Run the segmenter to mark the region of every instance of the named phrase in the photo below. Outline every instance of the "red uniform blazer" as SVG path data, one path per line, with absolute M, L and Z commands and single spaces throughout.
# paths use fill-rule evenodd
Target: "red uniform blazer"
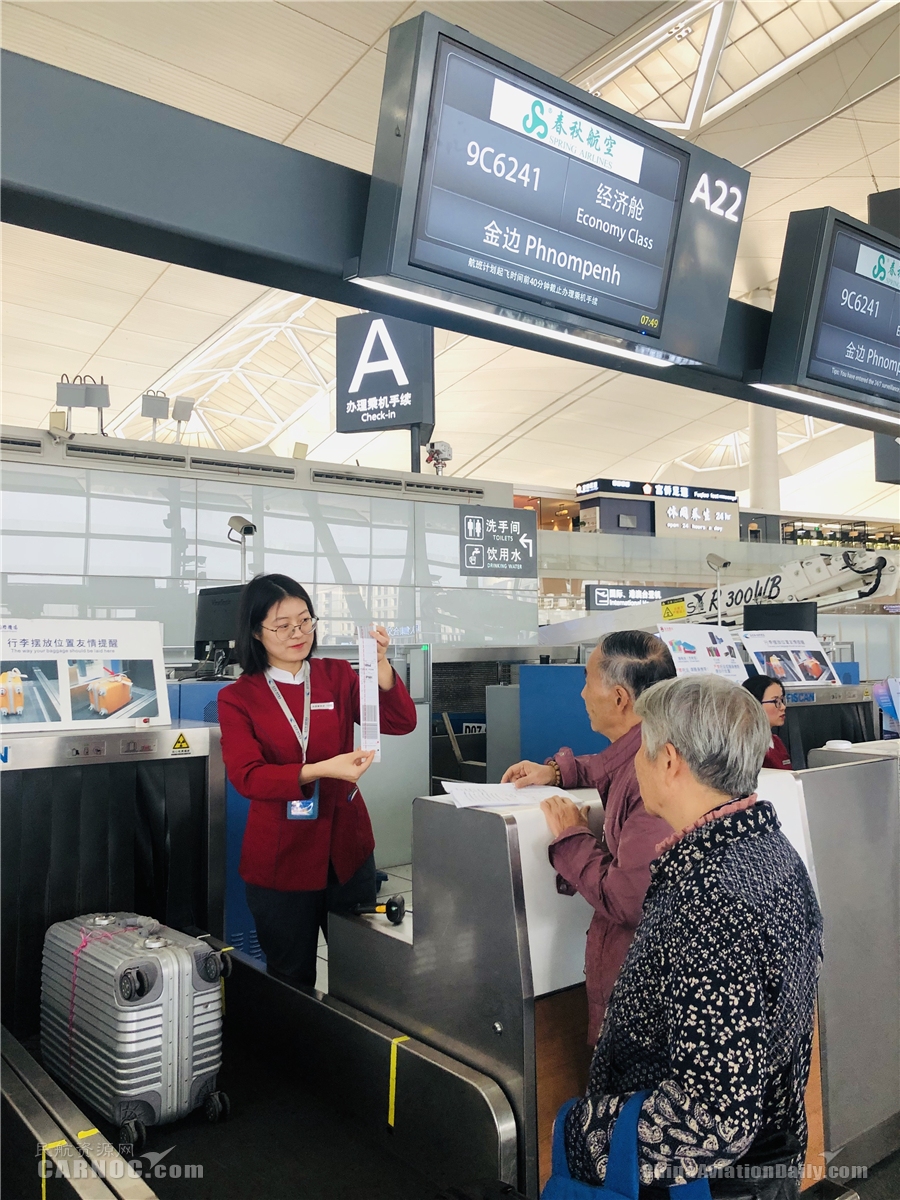
M 762 766 L 766 768 L 791 770 L 791 758 L 786 746 L 777 734 L 772 732 L 772 744 L 766 753 Z
M 341 883 L 346 882 L 372 853 L 375 844 L 370 820 L 361 792 L 348 801 L 354 785 L 337 779 L 321 779 L 318 817 L 314 820 L 288 820 L 287 801 L 312 795 L 312 786 L 301 789 L 298 776 L 303 762 L 301 745 L 271 691 L 264 673 L 242 676 L 219 693 L 218 704 L 223 757 L 229 780 L 239 793 L 251 801 L 238 873 L 245 882 L 280 891 L 325 889 L 330 861 Z M 354 749 L 354 723 L 359 713 L 359 677 L 345 660 L 314 658 L 310 660 L 312 704 L 308 760 L 315 763 Z M 405 687 L 396 675 L 392 690 L 380 692 L 380 727 L 384 734 L 406 734 L 416 729 L 416 708 Z M 304 706 L 303 685 L 277 685 L 301 728 Z

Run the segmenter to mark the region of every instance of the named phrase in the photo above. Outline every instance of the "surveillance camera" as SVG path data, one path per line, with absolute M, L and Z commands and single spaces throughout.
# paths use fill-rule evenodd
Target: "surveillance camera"
M 718 555 L 710 553 L 706 556 L 706 561 L 709 568 L 715 571 L 721 570 L 730 567 L 731 562 Z
M 452 460 L 452 449 L 450 445 L 443 441 L 434 441 L 427 444 L 428 455 L 434 457 L 440 457 L 444 462 Z
M 235 514 L 229 518 L 228 525 L 230 529 L 235 531 L 241 537 L 253 536 L 257 531 L 257 527 L 248 519 Z

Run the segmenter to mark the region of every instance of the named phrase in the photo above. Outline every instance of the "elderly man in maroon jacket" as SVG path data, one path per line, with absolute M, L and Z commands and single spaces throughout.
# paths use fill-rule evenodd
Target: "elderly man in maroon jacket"
M 640 720 L 633 709 L 636 699 L 651 685 L 676 674 L 669 650 L 659 638 L 642 630 L 609 633 L 594 650 L 587 663 L 582 697 L 593 729 L 610 739 L 611 745 L 600 753 L 577 757 L 565 746 L 543 765 L 524 761 L 509 768 L 502 779 L 520 787 L 536 784 L 572 788 L 597 787 L 606 814 L 601 841 L 588 826 L 588 812 L 562 797 L 552 797 L 541 805 L 554 839 L 549 848 L 550 861 L 557 872 L 557 890 L 566 895 L 581 894 L 595 908 L 587 939 L 585 970 L 589 1010 L 589 1042 L 597 1040 L 612 989 L 640 919 L 656 845 L 672 832 L 663 820 L 644 810 L 635 773 L 634 758 L 641 743 Z

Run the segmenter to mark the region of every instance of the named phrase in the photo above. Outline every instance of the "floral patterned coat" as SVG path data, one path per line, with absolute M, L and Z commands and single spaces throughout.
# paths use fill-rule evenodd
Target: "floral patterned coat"
M 771 804 L 759 801 L 747 810 L 725 815 L 691 831 L 655 861 L 639 927 L 612 994 L 603 1029 L 593 1057 L 587 1094 L 568 1114 L 565 1131 L 568 1163 L 574 1178 L 596 1185 L 604 1180 L 611 1132 L 619 1112 L 632 1092 L 649 1089 L 639 1126 L 639 1163 L 642 1184 L 680 1184 L 731 1165 L 742 1156 L 762 1129 L 792 1135 L 803 1154 L 807 1136 L 804 1096 L 810 1064 L 816 982 L 821 956 L 821 915 L 807 871 L 783 833 Z

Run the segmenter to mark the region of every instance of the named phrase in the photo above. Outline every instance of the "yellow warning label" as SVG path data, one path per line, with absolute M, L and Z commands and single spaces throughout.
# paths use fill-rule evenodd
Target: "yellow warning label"
M 191 754 L 190 746 L 183 732 L 178 734 L 178 736 L 172 747 L 172 754 Z
M 663 602 L 661 606 L 662 621 L 666 622 L 687 618 L 687 609 L 686 602 L 681 600 L 669 602 Z

